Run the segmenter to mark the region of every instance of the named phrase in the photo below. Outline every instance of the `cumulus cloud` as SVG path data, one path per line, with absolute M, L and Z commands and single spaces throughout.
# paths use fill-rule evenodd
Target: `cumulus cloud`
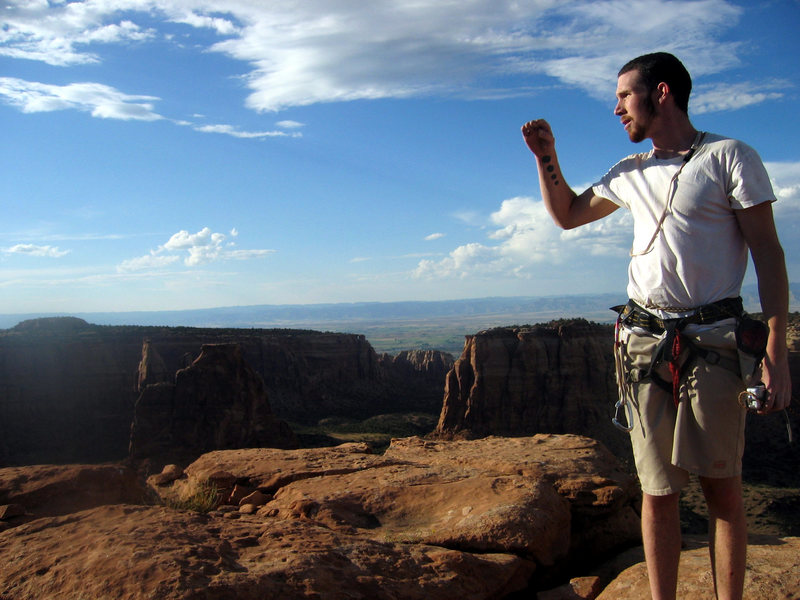
M 193 267 L 214 262 L 229 260 L 247 260 L 267 256 L 275 250 L 261 249 L 237 249 L 234 242 L 226 242 L 227 235 L 213 232 L 210 228 L 206 227 L 193 234 L 184 229 L 172 235 L 165 243 L 146 255 L 124 261 L 117 266 L 117 270 L 121 272 L 162 268 L 179 261 L 182 255 L 185 266 Z M 234 228 L 231 232 L 232 237 L 238 237 L 238 231 Z
M 536 276 L 539 265 L 562 265 L 568 269 L 583 268 L 590 272 L 596 264 L 595 276 L 601 275 L 610 261 L 620 262 L 619 271 L 623 271 L 630 248 L 633 225 L 631 214 L 626 210 L 618 210 L 605 218 L 568 231 L 562 231 L 554 225 L 542 202 L 529 197 L 518 197 L 505 200 L 484 225 L 486 232 L 485 239 L 456 247 L 445 258 L 420 260 L 413 273 L 413 277 L 436 279 L 463 279 L 479 277 L 509 278 L 531 278 Z M 777 199 L 774 208 L 779 229 L 790 233 L 796 230 L 800 217 L 800 162 L 766 162 L 766 166 Z M 784 236 L 783 242 L 789 247 L 795 248 L 795 240 Z M 477 215 L 470 213 L 470 224 L 476 224 Z
M 75 83 L 62 86 L 26 81 L 18 78 L 0 77 L 0 96 L 4 96 L 8 103 L 19 108 L 25 113 L 48 112 L 71 109 L 87 112 L 96 117 L 129 120 L 138 120 L 151 121 L 163 118 L 154 111 L 153 102 L 159 99 L 155 97 L 139 95 L 128 95 L 108 86 L 97 83 Z
M 606 99 L 614 85 L 616 69 L 634 53 L 656 47 L 682 50 L 694 75 L 718 73 L 737 64 L 740 50 L 736 44 L 720 40 L 717 34 L 735 25 L 744 10 L 728 0 L 611 0 L 566 2 L 538 0 L 523 3 L 506 0 L 472 0 L 464 6 L 438 0 L 407 2 L 372 2 L 366 10 L 361 3 L 344 0 L 310 0 L 298 3 L 246 2 L 234 0 L 89 0 L 60 3 L 8 0 L 4 6 L 4 26 L 0 34 L 0 54 L 61 65 L 99 62 L 102 44 L 145 43 L 160 36 L 175 37 L 154 29 L 164 22 L 187 27 L 191 41 L 249 65 L 244 80 L 251 92 L 245 104 L 256 111 L 275 111 L 294 106 L 361 99 L 396 98 L 435 94 L 468 97 L 503 97 L 529 93 L 547 83 L 531 77 L 545 75 Z M 754 102 L 771 99 L 752 90 L 739 93 L 740 101 Z M 212 32 L 218 38 L 209 45 L 206 36 L 191 38 L 193 28 Z M 700 110 L 719 104 L 710 94 Z M 284 122 L 281 128 L 296 128 L 294 122 Z M 236 130 L 219 131 L 236 136 Z
M 59 258 L 69 254 L 70 250 L 61 250 L 57 247 L 48 245 L 22 244 L 18 244 L 2 250 L 7 254 L 15 254 L 39 257 L 55 258 Z
M 765 166 L 769 174 L 777 201 L 773 209 L 779 218 L 785 218 L 782 224 L 786 224 L 787 219 L 794 224 L 800 213 L 800 162 L 766 162 Z
M 436 232 L 438 233 L 433 233 L 425 237 L 425 241 L 433 241 L 445 237 L 445 233 L 440 233 Z
M 626 256 L 631 228 L 627 211 L 618 211 L 601 221 L 570 231 L 562 231 L 554 225 L 542 202 L 528 197 L 515 197 L 502 202 L 500 208 L 490 216 L 490 231 L 485 242 L 474 242 L 457 247 L 446 257 L 437 261 L 428 259 L 420 261 L 412 274 L 418 278 L 459 278 L 493 276 L 528 278 L 534 275 L 539 264 L 564 264 L 587 257 Z

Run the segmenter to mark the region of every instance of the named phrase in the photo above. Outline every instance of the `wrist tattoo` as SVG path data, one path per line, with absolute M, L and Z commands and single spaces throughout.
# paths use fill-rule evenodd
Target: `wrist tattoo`
M 546 172 L 550 173 L 550 177 L 554 185 L 559 185 L 558 175 L 555 172 L 555 166 L 552 164 L 547 164 L 551 162 L 552 159 L 550 155 L 546 155 L 541 158 L 542 163 L 546 164 Z

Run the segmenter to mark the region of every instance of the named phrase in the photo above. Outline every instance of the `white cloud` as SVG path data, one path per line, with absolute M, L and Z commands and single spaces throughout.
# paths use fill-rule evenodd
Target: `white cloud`
M 161 35 L 170 40 L 180 38 L 156 32 L 149 24 L 159 20 L 214 32 L 220 39 L 207 48 L 250 65 L 244 81 L 251 91 L 245 104 L 256 111 L 274 111 L 293 106 L 360 99 L 395 98 L 435 94 L 475 97 L 500 97 L 531 93 L 550 82 L 530 78 L 542 74 L 604 98 L 610 97 L 618 67 L 632 55 L 657 47 L 680 52 L 694 76 L 717 73 L 738 64 L 739 46 L 719 39 L 718 33 L 736 25 L 744 10 L 729 0 L 617 0 L 562 2 L 555 0 L 534 0 L 523 3 L 506 0 L 383 2 L 361 3 L 348 0 L 311 0 L 293 3 L 218 0 L 92 0 L 58 3 L 12 0 L 5 2 L 4 26 L 0 34 L 0 54 L 63 65 L 100 61 L 101 44 L 143 42 Z M 752 88 L 740 93 L 740 101 L 754 102 L 774 99 L 777 89 L 762 96 Z M 266 137 L 268 132 L 249 133 L 210 125 L 206 130 L 244 137 Z M 287 121 L 277 124 L 281 129 L 297 128 L 297 122 Z M 720 103 L 709 96 L 700 110 Z M 205 36 L 190 41 L 206 45 Z M 136 23 L 144 15 L 148 26 Z
M 535 278 L 541 265 L 563 265 L 565 269 L 583 269 L 587 277 L 601 277 L 610 263 L 614 262 L 614 270 L 623 273 L 630 247 L 633 228 L 632 216 L 628 210 L 618 210 L 605 218 L 572 230 L 562 231 L 554 225 L 542 202 L 528 197 L 518 197 L 504 200 L 498 210 L 492 213 L 485 227 L 488 231 L 485 239 L 457 247 L 441 260 L 421 260 L 413 273 L 414 277 L 437 279 L 463 279 L 484 277 L 507 278 Z M 778 201 L 774 206 L 778 228 L 791 235 L 800 226 L 800 162 L 766 162 L 766 166 Z M 783 235 L 783 242 L 792 253 L 797 244 L 790 235 Z M 476 215 L 472 214 L 470 223 L 475 224 Z
M 733 25 L 742 10 L 723 0 L 705 0 L 698 2 L 641 1 L 575 2 L 567 3 L 544 0 L 526 3 L 473 0 L 467 8 L 436 0 L 423 0 L 410 4 L 373 3 L 367 11 L 358 2 L 308 2 L 290 7 L 277 5 L 240 15 L 242 35 L 219 42 L 212 48 L 253 65 L 247 84 L 253 90 L 247 104 L 256 110 L 267 111 L 321 102 L 392 97 L 399 98 L 435 93 L 486 96 L 487 77 L 543 73 L 606 97 L 615 80 L 616 69 L 635 51 L 656 46 L 689 49 L 699 72 L 713 72 L 724 67 L 718 56 L 731 56 L 727 64 L 735 64 L 736 48 L 712 38 L 709 32 Z M 507 82 L 494 81 L 494 85 L 507 89 Z M 523 87 L 531 86 L 530 80 L 521 81 Z M 507 90 L 507 94 L 517 95 L 519 90 Z M 617 42 L 626 39 L 624 48 Z
M 632 225 L 627 211 L 618 211 L 605 219 L 571 231 L 562 231 L 554 225 L 542 202 L 528 197 L 516 197 L 503 201 L 499 209 L 490 216 L 490 226 L 494 228 L 487 236 L 490 241 L 486 243 L 474 242 L 456 248 L 446 257 L 438 261 L 430 260 L 421 260 L 412 275 L 418 278 L 461 278 L 491 276 L 525 278 L 534 276 L 539 265 L 565 264 L 591 257 L 625 257 L 627 253 Z
M 425 241 L 433 241 L 445 237 L 445 233 L 440 233 L 436 232 L 438 233 L 433 233 L 425 237 Z
M 231 242 L 225 243 L 227 238 L 225 234 L 212 232 L 210 228 L 206 227 L 193 234 L 183 229 L 172 235 L 166 243 L 144 256 L 123 261 L 116 269 L 120 272 L 162 268 L 179 261 L 181 256 L 185 255 L 183 261 L 185 265 L 192 267 L 225 260 L 246 260 L 264 257 L 276 251 L 265 249 L 234 249 L 235 243 Z M 235 227 L 231 232 L 232 237 L 238 237 L 238 231 Z
M 220 246 L 222 241 L 225 239 L 225 235 L 220 233 L 213 233 L 210 228 L 206 227 L 194 234 L 190 234 L 187 230 L 182 230 L 172 235 L 162 248 L 169 250 L 179 250 L 210 246 Z
M 3 3 L 3 26 L 0 32 L 0 55 L 18 58 L 41 61 L 55 66 L 94 63 L 100 60 L 96 54 L 82 50 L 86 45 L 102 43 L 106 44 L 147 40 L 155 35 L 154 30 L 141 28 L 129 19 L 125 18 L 112 22 L 116 13 L 128 10 L 147 10 L 149 3 L 135 0 L 118 0 L 110 2 L 89 1 L 85 2 L 53 3 L 43 1 L 9 0 Z
M 160 256 L 153 253 L 141 257 L 125 260 L 117 266 L 117 272 L 125 272 L 160 269 L 174 263 L 179 260 L 179 257 L 174 255 L 166 255 Z
M 126 120 L 156 121 L 164 118 L 154 111 L 154 103 L 160 99 L 153 96 L 126 94 L 104 84 L 87 82 L 70 84 L 62 86 L 29 81 L 8 77 L 0 77 L 0 98 L 5 97 L 7 103 L 18 108 L 26 113 L 47 112 L 63 110 L 77 110 L 90 113 L 93 117 Z M 199 132 L 223 134 L 242 139 L 260 139 L 274 137 L 302 137 L 302 133 L 278 130 L 266 131 L 243 131 L 233 125 L 223 124 L 200 125 L 184 120 L 172 120 L 177 125 L 188 126 Z
M 773 81 L 759 84 L 750 82 L 726 83 L 710 86 L 702 86 L 694 92 L 690 101 L 690 112 L 698 114 L 713 112 L 734 110 L 761 103 L 770 100 L 776 100 L 784 97 L 784 90 L 792 86 L 789 82 L 782 81 Z
M 88 112 L 94 117 L 128 120 L 140 120 L 151 121 L 163 118 L 153 111 L 152 101 L 159 100 L 155 96 L 127 95 L 109 86 L 97 83 L 75 83 L 62 86 L 27 81 L 20 79 L 0 76 L 0 95 L 5 97 L 7 102 L 27 113 L 44 112 L 72 109 Z
M 456 248 L 445 258 L 437 262 L 427 259 L 420 261 L 413 274 L 416 278 L 465 278 L 469 276 L 491 275 L 506 269 L 508 265 L 504 262 L 498 248 L 485 246 L 479 243 L 470 243 Z
M 776 214 L 782 219 L 792 218 L 795 225 L 800 217 L 800 162 L 766 162 L 765 166 L 769 174 L 777 201 L 773 208 Z M 782 225 L 787 224 L 782 221 Z
M 214 30 L 221 35 L 233 35 L 238 33 L 239 29 L 235 23 L 228 19 L 201 14 L 185 7 L 180 7 L 178 3 L 175 3 L 175 9 L 171 11 L 172 15 L 171 19 L 173 22 L 182 23 L 198 28 L 209 28 Z
M 252 132 L 242 131 L 232 125 L 222 124 L 205 125 L 204 126 L 194 125 L 193 127 L 196 131 L 206 133 L 214 133 L 223 134 L 238 138 L 247 139 L 253 139 L 273 137 L 300 137 L 303 135 L 299 133 L 288 134 L 283 131 L 266 131 Z
M 39 257 L 59 258 L 69 254 L 70 250 L 61 250 L 57 247 L 48 245 L 22 244 L 18 244 L 2 250 L 7 254 L 16 254 Z
M 276 127 L 277 126 L 284 129 L 294 129 L 301 128 L 305 126 L 305 124 L 297 121 L 291 120 L 283 120 L 276 123 Z

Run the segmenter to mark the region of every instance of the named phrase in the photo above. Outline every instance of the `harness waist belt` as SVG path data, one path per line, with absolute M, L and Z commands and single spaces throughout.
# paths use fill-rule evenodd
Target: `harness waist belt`
M 625 305 L 616 307 L 612 309 L 619 313 L 621 322 L 627 325 L 640 327 L 658 336 L 678 322 L 683 326 L 690 324 L 708 324 L 729 318 L 739 318 L 743 312 L 743 303 L 741 297 L 736 298 L 728 298 L 699 307 L 694 313 L 686 317 L 665 319 L 656 316 L 641 307 L 632 300 Z

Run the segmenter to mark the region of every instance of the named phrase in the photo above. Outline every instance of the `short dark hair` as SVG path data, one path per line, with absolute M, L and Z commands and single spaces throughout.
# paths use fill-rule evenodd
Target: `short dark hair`
M 691 76 L 680 60 L 673 55 L 665 52 L 658 52 L 640 56 L 631 60 L 620 69 L 617 77 L 634 70 L 638 71 L 643 82 L 647 88 L 648 92 L 654 91 L 660 82 L 667 83 L 678 107 L 688 114 L 688 104 L 692 86 Z

